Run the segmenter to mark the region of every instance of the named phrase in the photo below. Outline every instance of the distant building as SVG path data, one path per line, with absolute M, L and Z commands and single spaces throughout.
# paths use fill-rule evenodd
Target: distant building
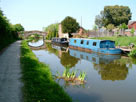
M 135 29 L 134 35 L 136 35 L 136 25 L 136 21 L 129 21 L 128 24 L 128 29 L 125 30 L 125 35 L 130 36 L 132 36 L 131 31 L 132 27 L 133 28 Z
M 128 29 L 130 29 L 134 28 L 136 31 L 136 21 L 129 21 L 128 24 Z
M 59 28 L 58 32 L 59 38 L 69 38 L 69 34 L 68 33 L 64 33 L 62 32 L 62 28 L 61 24 L 59 24 Z

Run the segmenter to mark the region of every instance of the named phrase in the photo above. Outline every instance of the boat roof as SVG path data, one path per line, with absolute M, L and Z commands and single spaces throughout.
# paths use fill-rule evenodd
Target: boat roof
M 97 41 L 95 40 L 100 41 L 109 41 L 116 42 L 112 40 L 105 40 L 93 39 L 81 38 L 71 38 L 69 39 L 74 39 L 87 40 L 92 40 Z

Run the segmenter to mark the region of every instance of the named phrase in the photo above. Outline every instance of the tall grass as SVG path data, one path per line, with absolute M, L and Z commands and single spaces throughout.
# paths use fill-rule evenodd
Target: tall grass
M 68 93 L 64 92 L 63 88 L 58 85 L 53 79 L 50 70 L 49 66 L 46 65 L 38 61 L 38 60 L 34 54 L 32 52 L 28 46 L 26 41 L 22 41 L 21 54 L 21 60 L 22 72 L 23 76 L 22 79 L 24 83 L 23 92 L 24 98 L 24 102 L 70 102 L 73 100 L 66 94 Z

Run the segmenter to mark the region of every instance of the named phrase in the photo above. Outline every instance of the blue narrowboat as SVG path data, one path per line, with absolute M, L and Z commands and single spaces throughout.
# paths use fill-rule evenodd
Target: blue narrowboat
M 115 41 L 107 40 L 103 40 L 91 39 L 77 38 L 71 38 L 69 42 L 69 47 L 75 49 L 83 50 L 89 52 L 96 52 L 104 54 L 110 54 L 112 55 L 121 54 L 122 50 L 121 52 L 121 49 L 115 48 Z

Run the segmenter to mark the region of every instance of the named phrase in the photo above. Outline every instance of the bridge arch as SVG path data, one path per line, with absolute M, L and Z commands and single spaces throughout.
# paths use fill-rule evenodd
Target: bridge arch
M 40 31 L 36 30 L 33 31 L 24 31 L 24 38 L 26 38 L 31 35 L 36 34 L 40 35 L 44 37 L 48 34 L 45 32 Z

